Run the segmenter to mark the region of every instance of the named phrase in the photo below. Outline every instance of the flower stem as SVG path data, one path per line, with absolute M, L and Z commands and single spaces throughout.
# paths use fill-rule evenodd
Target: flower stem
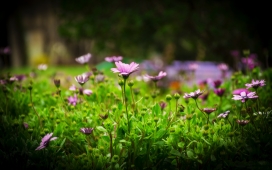
M 132 98 L 132 104 L 133 112 L 135 112 L 136 104 L 134 98 L 133 90 L 131 86 L 130 85 L 130 90 Z
M 130 133 L 130 128 L 129 121 L 129 117 L 127 107 L 126 97 L 125 92 L 126 80 L 124 77 L 124 83 L 123 87 L 124 91 L 123 89 L 124 93 L 124 99 L 123 97 L 126 110 L 126 112 L 128 127 L 128 133 Z
M 42 123 L 40 117 L 37 112 L 34 106 L 32 99 L 32 90 L 30 90 L 30 97 L 31 105 L 34 111 L 38 118 L 40 124 L 40 128 L 42 128 Z
M 208 118 L 204 112 L 200 109 L 197 103 L 196 99 L 195 98 L 195 102 L 198 109 L 203 113 L 206 118 Z

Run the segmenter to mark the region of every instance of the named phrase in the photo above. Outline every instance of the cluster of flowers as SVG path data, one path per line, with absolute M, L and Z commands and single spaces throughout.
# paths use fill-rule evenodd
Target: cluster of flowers
M 122 76 L 124 80 L 128 79 L 131 74 L 139 70 L 139 64 L 132 62 L 128 64 L 122 62 L 123 57 L 119 56 L 115 56 L 111 57 L 106 57 L 104 61 L 115 63 L 116 68 L 112 68 L 111 70 L 113 73 L 117 73 Z M 240 88 L 233 92 L 233 100 L 241 100 L 241 102 L 245 102 L 249 99 L 259 98 L 258 97 L 255 92 L 249 92 L 247 89 L 252 88 L 256 89 L 265 85 L 265 80 L 252 80 L 252 83 L 245 84 L 247 88 L 242 90 Z M 79 83 L 80 87 L 78 88 L 73 84 L 68 90 L 74 91 L 78 90 L 80 95 L 92 95 L 92 90 L 83 88 L 84 85 L 89 79 L 92 74 L 91 72 L 87 72 L 82 74 L 75 77 L 75 80 Z M 51 133 L 44 136 L 40 145 L 36 150 L 39 150 L 44 148 L 48 145 L 50 141 L 57 139 L 57 137 L 52 137 L 53 133 Z M 219 88 L 222 83 L 222 80 L 216 80 L 213 82 L 214 88 L 214 93 L 221 97 L 222 97 L 226 89 Z M 191 98 L 195 100 L 205 92 L 198 89 L 196 91 L 184 94 L 183 98 L 187 99 Z M 164 71 L 160 71 L 157 76 L 153 76 L 146 74 L 145 77 L 151 80 L 155 83 L 160 80 L 168 74 Z M 87 64 L 91 58 L 91 54 L 87 54 L 75 59 L 78 63 L 83 64 Z M 68 98 L 69 103 L 75 106 L 78 102 L 78 99 L 75 93 L 75 95 Z M 81 128 L 80 131 L 85 134 L 91 134 L 95 128 Z M 205 108 L 201 110 L 209 115 L 210 113 L 214 112 L 217 108 Z M 231 111 L 227 111 L 220 114 L 219 113 L 218 118 L 227 118 L 230 112 Z M 222 64 L 218 66 L 224 73 L 228 69 L 227 65 Z M 237 123 L 243 125 L 247 124 L 250 121 L 244 120 L 237 120 Z M 191 68 L 193 70 L 197 69 L 197 65 L 192 65 Z M 166 107 L 166 103 L 160 103 L 162 108 Z

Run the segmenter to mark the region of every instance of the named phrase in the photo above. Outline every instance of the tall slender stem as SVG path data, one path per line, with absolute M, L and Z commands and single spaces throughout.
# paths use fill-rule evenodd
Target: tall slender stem
M 132 103 L 133 112 L 135 112 L 136 104 L 134 98 L 133 90 L 131 86 L 130 85 L 130 90 L 132 98 L 132 101 L 133 105 Z
M 203 113 L 206 118 L 208 118 L 204 112 L 200 109 L 197 103 L 196 99 L 195 98 L 195 102 L 198 109 Z
M 126 110 L 127 119 L 128 127 L 128 133 L 130 133 L 130 128 L 129 121 L 129 117 L 127 107 L 126 97 L 125 93 L 126 79 L 125 77 L 124 79 L 124 83 L 123 87 L 124 91 L 124 102 Z
M 32 99 L 32 90 L 30 90 L 30 95 L 31 105 L 34 111 L 38 118 L 40 125 L 41 129 L 42 127 L 42 123 L 40 117 L 37 112 L 34 106 Z

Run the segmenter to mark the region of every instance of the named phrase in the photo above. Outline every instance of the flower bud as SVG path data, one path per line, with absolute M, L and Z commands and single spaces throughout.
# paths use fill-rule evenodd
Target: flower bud
M 174 97 L 177 101 L 180 97 L 180 94 L 176 93 L 175 92 Z
M 155 99 L 157 95 L 155 94 L 157 93 L 152 93 L 151 97 L 154 99 L 154 97 Z
M 131 79 L 128 83 L 128 86 L 131 87 L 135 84 L 134 83 Z
M 159 120 L 159 118 L 158 117 L 154 117 L 153 121 L 154 119 L 154 122 L 158 122 Z
M 32 87 L 31 83 L 28 87 L 28 88 L 31 92 L 32 89 Z
M 209 125 L 207 123 L 205 126 L 204 124 L 204 129 L 207 130 L 209 129 Z
M 121 87 L 122 86 L 124 85 L 124 81 L 123 80 L 119 80 L 118 83 Z
M 172 98 L 173 97 L 169 94 L 167 95 L 166 96 L 166 101 L 168 101 L 169 102 Z
M 187 116 L 186 114 L 186 119 L 189 120 L 191 120 L 193 116 L 192 114 L 188 114 Z

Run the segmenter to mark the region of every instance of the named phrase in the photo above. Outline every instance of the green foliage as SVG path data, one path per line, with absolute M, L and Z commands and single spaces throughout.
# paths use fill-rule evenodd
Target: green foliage
M 270 134 L 272 121 L 270 103 L 271 94 L 271 81 L 270 70 L 262 71 L 257 68 L 254 75 L 246 75 L 239 72 L 234 73 L 231 80 L 225 80 L 221 86 L 227 90 L 220 100 L 207 85 L 205 90 L 210 92 L 209 97 L 206 101 L 201 103 L 199 99 L 186 101 L 181 97 L 182 93 L 170 99 L 173 93 L 169 88 L 165 94 L 158 90 L 157 98 L 145 98 L 139 95 L 135 103 L 130 88 L 126 88 L 125 96 L 127 105 L 122 101 L 123 96 L 118 84 L 119 78 L 109 73 L 105 74 L 107 81 L 99 82 L 89 80 L 83 87 L 94 91 L 90 96 L 82 95 L 75 91 L 67 90 L 73 82 L 61 82 L 61 94 L 56 94 L 57 90 L 47 72 L 39 72 L 36 78 L 27 77 L 25 81 L 9 83 L 0 86 L 0 116 L 0 128 L 1 132 L 0 141 L 0 157 L 2 166 L 7 165 L 12 168 L 31 169 L 153 169 L 234 169 L 243 168 L 264 169 L 270 166 L 270 154 L 272 138 Z M 257 90 L 258 100 L 247 100 L 245 104 L 232 99 L 232 90 L 239 88 L 245 88 L 245 83 L 251 83 L 252 77 L 258 80 L 265 79 L 267 84 Z M 39 151 L 35 151 L 44 135 L 52 132 L 58 139 L 51 141 L 47 147 Z M 153 91 L 152 87 L 145 83 L 135 81 L 133 87 L 138 86 L 143 95 Z M 67 103 L 67 98 L 75 94 L 82 100 L 74 106 Z M 200 108 L 215 106 L 217 110 L 206 117 Z M 229 117 L 219 120 L 218 115 L 230 109 Z M 245 119 L 251 122 L 241 127 L 235 120 Z M 82 133 L 81 128 L 95 128 L 90 134 Z M 180 89 L 187 92 L 192 91 L 194 87 L 184 86 Z M 167 101 L 166 109 L 162 109 L 158 101 Z M 181 114 L 178 108 L 179 104 L 184 106 Z M 33 82 L 31 90 L 27 88 L 30 84 L 30 78 Z M 23 126 L 24 122 L 28 124 L 27 128 Z M 243 109 L 245 115 L 240 115 Z M 129 79 L 133 79 L 132 75 Z

